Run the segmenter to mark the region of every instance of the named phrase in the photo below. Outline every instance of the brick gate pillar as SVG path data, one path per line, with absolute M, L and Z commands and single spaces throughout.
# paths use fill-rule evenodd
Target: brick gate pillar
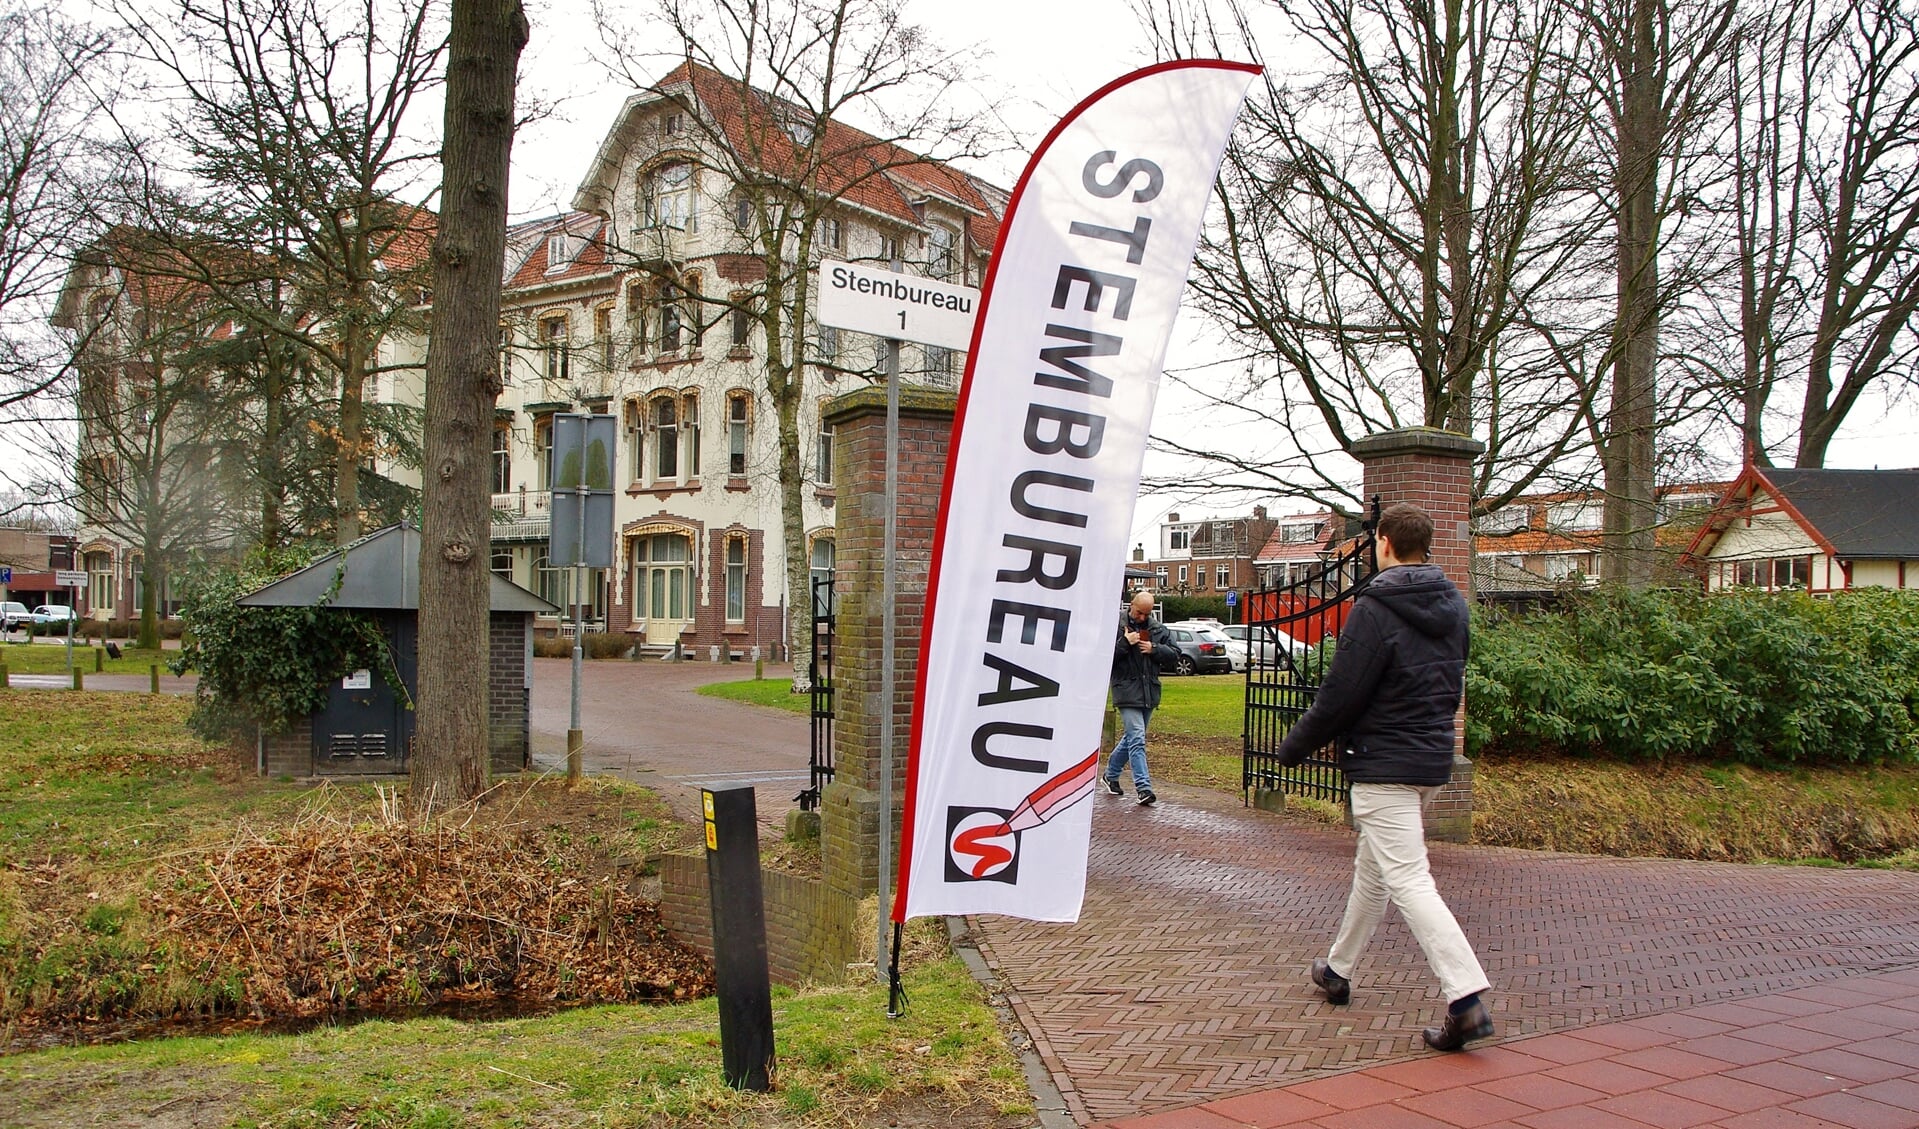
M 1353 442 L 1349 452 L 1364 465 L 1364 498 L 1379 497 L 1382 507 L 1409 501 L 1429 511 L 1435 523 L 1430 559 L 1472 599 L 1470 515 L 1473 459 L 1485 450 L 1484 444 L 1466 435 L 1437 429 L 1411 428 L 1373 434 Z M 1426 814 L 1427 837 L 1457 842 L 1469 842 L 1472 830 L 1473 766 L 1464 754 L 1465 703 L 1463 699 L 1456 723 L 1453 777 Z
M 956 396 L 905 386 L 900 392 L 896 549 L 895 690 L 891 703 L 881 699 L 882 580 L 885 509 L 885 389 L 869 387 L 838 398 L 827 406 L 822 417 L 834 430 L 833 474 L 837 498 L 835 588 L 838 606 L 834 662 L 834 779 L 823 789 L 821 809 L 822 867 L 828 888 L 859 898 L 875 893 L 878 885 L 879 795 L 882 715 L 889 708 L 894 715 L 892 848 L 897 858 L 900 807 L 903 796 L 923 610 Z

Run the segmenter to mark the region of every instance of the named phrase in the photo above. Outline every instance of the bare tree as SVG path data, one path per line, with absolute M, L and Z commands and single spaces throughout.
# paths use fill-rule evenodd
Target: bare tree
M 362 466 L 374 447 L 366 401 L 367 381 L 379 371 L 377 344 L 396 330 L 416 328 L 427 293 L 425 247 L 432 234 L 432 216 L 397 199 L 435 154 L 431 143 L 418 140 L 415 103 L 438 85 L 445 45 L 437 0 L 382 0 L 359 4 L 318 0 L 173 0 L 155 10 L 124 0 L 120 10 L 135 43 L 185 107 L 173 127 L 195 192 L 193 209 L 175 208 L 143 152 L 154 147 L 136 121 L 127 130 L 141 142 L 127 199 L 117 203 L 134 221 L 171 237 L 182 271 L 245 324 L 288 341 L 315 360 L 338 403 L 326 432 L 333 448 L 333 532 L 342 545 L 358 537 L 363 523 Z
M 649 40 L 617 26 L 607 8 L 595 5 L 615 69 L 636 88 L 675 96 L 688 73 L 696 80 L 688 122 L 704 152 L 736 186 L 739 226 L 757 279 L 731 298 L 708 296 L 703 325 L 737 313 L 750 320 L 763 351 L 762 387 L 775 418 L 786 604 L 790 653 L 801 655 L 811 646 L 809 563 L 805 533 L 803 407 L 818 390 L 818 334 L 813 312 L 813 272 L 826 246 L 825 228 L 871 192 L 898 192 L 894 177 L 945 179 L 949 195 L 978 191 L 944 164 L 990 152 L 993 134 L 978 115 L 957 107 L 970 52 L 941 50 L 905 19 L 905 0 L 655 0 L 655 18 L 687 68 L 673 72 L 670 83 L 642 76 L 657 58 L 634 53 L 628 45 Z M 650 257 L 626 247 L 624 263 L 649 270 Z M 804 688 L 804 664 L 795 662 L 795 688 Z
M 1610 165 L 1598 199 L 1613 228 L 1615 304 L 1604 369 L 1610 378 L 1610 400 L 1596 429 L 1601 433 L 1604 476 L 1604 576 L 1641 586 L 1654 577 L 1657 516 L 1655 489 L 1658 470 L 1660 329 L 1663 317 L 1697 281 L 1693 266 L 1666 261 L 1680 245 L 1669 222 L 1702 191 L 1700 161 L 1719 141 L 1711 128 L 1724 95 L 1725 50 L 1734 29 L 1735 0 L 1598 0 L 1576 9 L 1590 32 L 1589 81 L 1602 95 L 1601 113 L 1594 118 L 1599 150 Z
M 1216 408 L 1283 440 L 1277 451 L 1161 442 L 1226 470 L 1214 482 L 1299 495 L 1344 509 L 1354 502 L 1345 464 L 1320 458 L 1377 429 L 1427 425 L 1476 434 L 1490 446 L 1477 472 L 1483 506 L 1493 506 L 1558 470 L 1585 444 L 1582 415 L 1593 394 L 1593 327 L 1581 291 L 1591 275 L 1598 226 L 1589 210 L 1570 206 L 1590 175 L 1583 134 L 1590 103 L 1567 77 L 1575 37 L 1554 6 L 1511 0 L 1302 0 L 1265 9 L 1234 7 L 1225 33 L 1173 5 L 1147 12 L 1165 54 L 1257 52 L 1254 19 L 1276 19 L 1288 29 L 1289 51 L 1310 53 L 1311 63 L 1269 67 L 1225 160 L 1214 223 L 1201 243 L 1192 284 L 1200 305 L 1240 353 L 1242 376 L 1205 395 Z
M 487 777 L 487 692 L 491 513 L 488 475 L 494 405 L 501 390 L 497 330 L 505 253 L 508 170 L 513 137 L 518 60 L 531 34 L 520 0 L 454 0 L 443 145 L 442 220 L 432 251 L 435 296 L 429 334 L 426 412 L 427 449 L 420 567 L 419 714 L 409 796 L 414 811 L 423 815 L 479 795 Z
M 1735 419 L 1754 460 L 1768 464 L 1783 447 L 1797 466 L 1822 466 L 1833 437 L 1868 388 L 1907 378 L 1919 344 L 1912 327 L 1919 304 L 1919 165 L 1919 24 L 1909 6 L 1886 0 L 1844 5 L 1797 0 L 1761 12 L 1745 26 L 1732 60 L 1737 101 L 1731 118 L 1738 142 L 1729 147 L 1737 241 L 1738 293 L 1721 295 L 1726 307 L 1737 310 L 1739 357 Z M 1787 435 L 1767 440 L 1767 416 L 1784 412 Z M 1779 404 L 1797 386 L 1798 404 Z

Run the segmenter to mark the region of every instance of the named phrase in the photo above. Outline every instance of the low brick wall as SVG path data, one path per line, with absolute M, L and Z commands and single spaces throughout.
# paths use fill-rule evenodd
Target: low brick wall
M 260 738 L 264 753 L 263 760 L 264 776 L 303 778 L 313 775 L 312 736 L 311 718 L 301 718 L 286 733 L 267 735 Z
M 770 975 L 774 982 L 794 987 L 810 983 L 842 983 L 848 978 L 847 965 L 868 956 L 861 949 L 860 903 L 830 889 L 822 881 L 763 869 L 761 873 Z M 679 940 L 711 958 L 713 949 L 707 866 L 704 853 L 667 854 L 658 860 L 662 888 L 660 907 L 667 928 Z
M 1455 754 L 1451 778 L 1425 810 L 1425 823 L 1426 838 L 1459 843 L 1471 842 L 1473 822 L 1474 764 L 1467 757 Z

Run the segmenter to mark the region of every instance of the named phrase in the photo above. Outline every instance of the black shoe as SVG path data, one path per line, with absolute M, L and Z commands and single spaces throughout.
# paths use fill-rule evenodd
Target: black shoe
M 1104 790 L 1109 794 L 1115 796 L 1119 796 L 1123 794 L 1119 779 L 1112 777 L 1103 778 Z
M 1312 982 L 1324 991 L 1328 1004 L 1343 1005 L 1348 1003 L 1350 996 L 1350 983 L 1349 979 L 1334 972 L 1325 959 L 1315 959 L 1312 965 L 1310 974 Z
M 1461 1014 L 1448 1013 L 1443 1025 L 1437 1028 L 1424 1028 L 1422 1034 L 1427 1046 L 1440 1051 L 1455 1051 L 1461 1049 L 1470 1040 L 1488 1037 L 1494 1034 L 1494 1024 L 1483 1002 L 1477 1002 Z
M 1157 797 L 1155 793 L 1149 788 L 1139 790 L 1138 797 L 1138 805 L 1144 807 L 1149 807 L 1155 805 Z

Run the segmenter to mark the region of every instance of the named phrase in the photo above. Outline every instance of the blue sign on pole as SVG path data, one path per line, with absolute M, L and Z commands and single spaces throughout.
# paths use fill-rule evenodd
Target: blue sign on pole
M 0 584 L 11 584 L 13 577 L 13 569 L 9 566 L 0 566 Z
M 1237 602 L 1237 590 L 1229 590 L 1226 595 L 1225 602 L 1228 607 L 1236 606 Z

